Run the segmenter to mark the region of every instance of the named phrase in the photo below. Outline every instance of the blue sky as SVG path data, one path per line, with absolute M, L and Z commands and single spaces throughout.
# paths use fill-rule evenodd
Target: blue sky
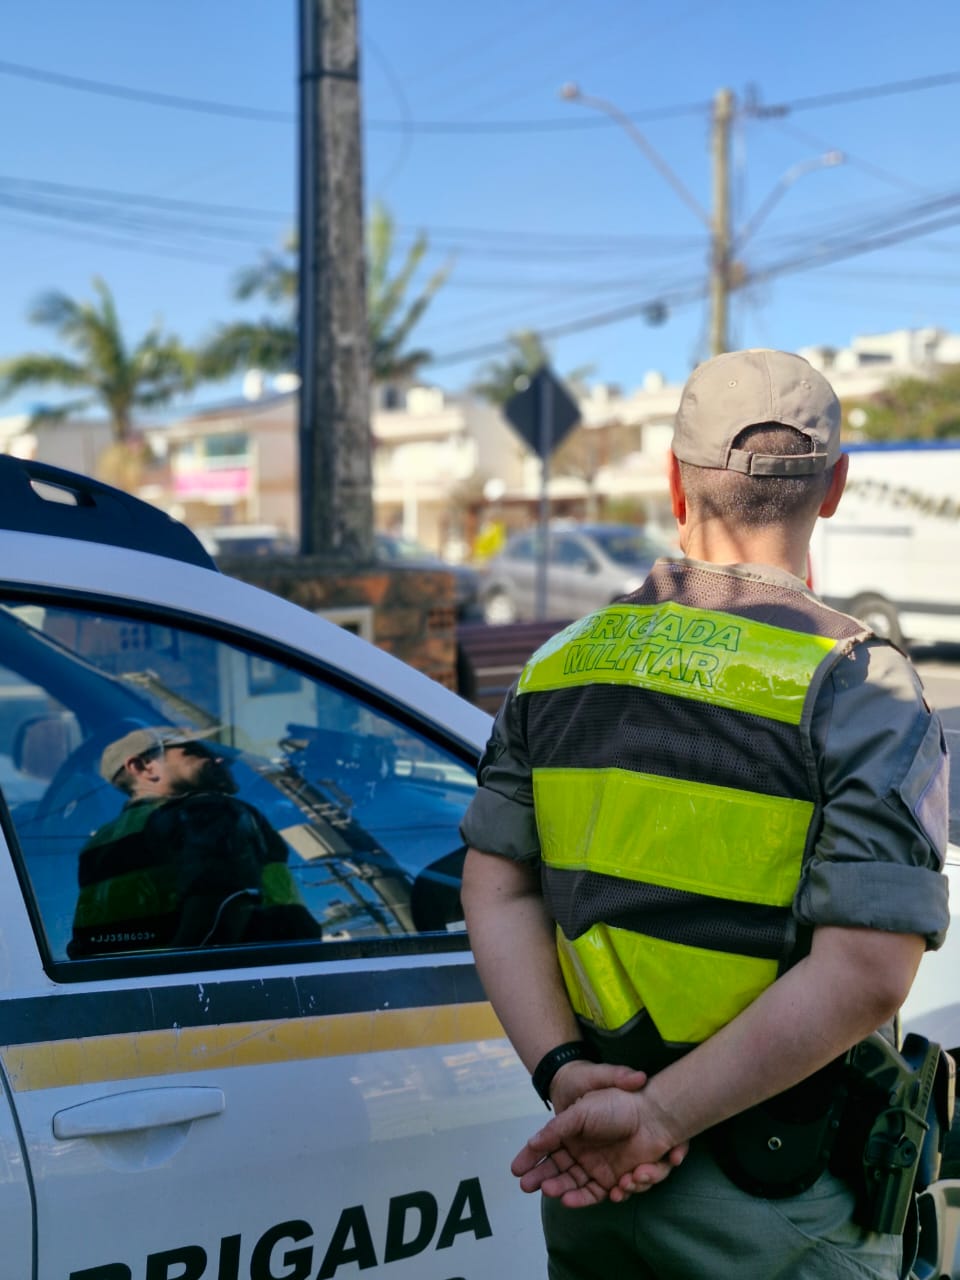
M 557 370 L 592 365 L 595 378 L 634 388 L 651 368 L 680 380 L 706 351 L 706 307 L 691 297 L 706 277 L 706 228 L 625 131 L 600 112 L 559 99 L 566 81 L 626 112 L 701 208 L 710 206 L 709 106 L 717 89 L 789 110 L 773 119 L 741 114 L 735 130 L 733 188 L 738 226 L 781 192 L 740 252 L 748 274 L 774 270 L 735 296 L 731 328 L 737 345 L 845 345 L 856 334 L 929 324 L 960 332 L 960 189 L 960 8 L 954 0 L 808 0 L 803 6 L 736 0 L 490 0 L 479 6 L 444 0 L 361 0 L 366 193 L 391 207 L 403 245 L 421 228 L 432 238 L 425 273 L 450 259 L 453 272 L 416 335 L 438 357 L 424 377 L 452 390 L 467 385 L 483 358 L 468 355 L 522 328 L 571 330 L 550 342 Z M 291 0 L 136 0 L 5 0 L 0 105 L 6 125 L 0 175 L 3 293 L 0 308 L 0 357 L 51 345 L 47 334 L 24 319 L 29 301 L 49 287 L 85 296 L 96 273 L 112 285 L 127 333 L 134 339 L 157 317 L 188 342 L 200 340 L 222 320 L 256 312 L 231 300 L 235 271 L 278 243 L 295 221 L 296 4 Z M 67 88 L 34 77 L 39 72 L 244 108 L 269 119 L 177 109 Z M 844 247 L 954 215 L 959 224 L 827 266 L 813 265 L 831 235 Z M 651 328 L 640 316 L 591 327 L 587 320 L 661 298 L 672 300 L 665 323 Z M 846 153 L 844 165 L 814 169 L 814 159 L 832 149 Z M 888 86 L 952 75 L 952 82 L 891 92 Z M 207 387 L 197 397 L 207 403 L 230 389 Z M 810 162 L 811 168 L 786 188 L 778 183 Z M 112 193 L 106 203 L 74 188 Z M 39 394 L 0 407 L 15 412 Z

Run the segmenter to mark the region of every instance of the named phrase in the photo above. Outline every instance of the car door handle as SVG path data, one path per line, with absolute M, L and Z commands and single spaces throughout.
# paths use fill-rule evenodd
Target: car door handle
M 53 1119 L 53 1134 L 60 1140 L 116 1134 L 181 1124 L 222 1113 L 225 1109 L 225 1098 L 221 1089 L 208 1087 L 168 1087 L 124 1092 L 91 1100 L 55 1113 Z

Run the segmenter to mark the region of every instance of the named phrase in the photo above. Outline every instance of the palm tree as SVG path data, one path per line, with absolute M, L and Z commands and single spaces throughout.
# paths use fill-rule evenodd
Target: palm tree
M 0 363 L 0 400 L 28 386 L 55 386 L 85 393 L 57 406 L 40 408 L 32 414 L 32 421 L 57 421 L 95 406 L 107 410 L 114 441 L 121 444 L 131 438 L 136 410 L 159 407 L 194 385 L 194 359 L 175 336 L 165 335 L 157 324 L 130 350 L 122 334 L 113 295 L 102 278 L 93 279 L 96 300 L 83 302 L 55 290 L 40 296 L 27 313 L 30 322 L 53 329 L 64 345 L 75 353 L 74 357 L 53 353 L 28 353 Z
M 395 275 L 389 274 L 395 247 L 395 223 L 386 208 L 378 202 L 372 210 L 367 231 L 367 305 L 372 380 L 380 383 L 411 376 L 431 357 L 425 349 L 405 350 L 406 343 L 437 291 L 447 279 L 452 265 L 448 262 L 432 274 L 413 301 L 406 301 L 413 279 L 430 245 L 426 233 L 419 232 Z M 285 317 L 223 325 L 203 351 L 201 365 L 204 375 L 218 379 L 243 368 L 257 368 L 270 372 L 292 371 L 297 368 L 298 350 L 296 307 L 298 292 L 298 244 L 295 236 L 290 236 L 279 253 L 264 253 L 259 263 L 243 270 L 235 281 L 234 295 L 239 301 L 258 296 L 284 309 Z
M 471 388 L 477 394 L 495 405 L 502 406 L 516 393 L 524 389 L 535 374 L 551 360 L 540 334 L 532 330 L 522 330 L 507 336 L 507 353 L 503 359 L 489 362 L 481 368 Z M 576 393 L 582 391 L 584 379 L 592 372 L 592 366 L 579 366 L 563 378 Z
M 422 365 L 429 361 L 431 353 L 425 349 L 403 350 L 408 339 L 435 295 L 448 278 L 453 265 L 450 259 L 432 274 L 417 296 L 408 303 L 406 297 L 414 276 L 429 247 L 428 236 L 421 230 L 408 250 L 399 271 L 391 278 L 389 272 L 395 244 L 395 227 L 392 217 L 383 205 L 378 203 L 373 210 L 368 229 L 368 320 L 372 379 L 376 382 L 385 382 L 413 376 Z

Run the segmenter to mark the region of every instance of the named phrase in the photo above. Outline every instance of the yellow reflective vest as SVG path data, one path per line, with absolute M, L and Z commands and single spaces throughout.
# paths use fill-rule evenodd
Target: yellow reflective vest
M 659 1042 L 678 1050 L 705 1040 L 753 1001 L 793 959 L 797 940 L 791 908 L 806 855 L 818 831 L 822 802 L 809 727 L 816 693 L 835 661 L 870 634 L 861 624 L 797 590 L 689 563 L 659 561 L 640 591 L 571 625 L 542 647 L 524 668 L 517 689 L 531 760 L 535 810 L 541 845 L 545 901 L 555 920 L 560 967 L 574 1009 L 586 1029 L 608 1043 L 650 1022 Z

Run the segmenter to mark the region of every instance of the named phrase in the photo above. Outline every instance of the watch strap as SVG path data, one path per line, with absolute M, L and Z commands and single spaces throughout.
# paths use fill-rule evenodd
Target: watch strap
M 553 1080 L 560 1068 L 570 1062 L 578 1060 L 597 1061 L 597 1055 L 593 1048 L 583 1039 L 562 1044 L 547 1052 L 538 1063 L 532 1075 L 532 1084 L 538 1095 L 547 1107 L 551 1107 L 549 1090 Z

